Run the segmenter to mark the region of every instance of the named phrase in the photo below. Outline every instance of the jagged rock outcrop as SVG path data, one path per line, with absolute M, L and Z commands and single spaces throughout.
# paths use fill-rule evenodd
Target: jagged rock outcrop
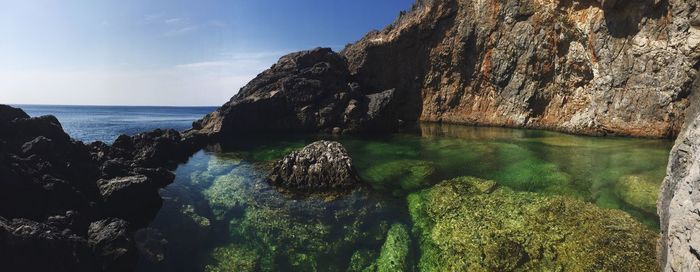
M 690 84 L 698 73 L 692 67 L 700 64 L 700 28 L 699 3 L 694 0 L 615 1 L 607 0 L 526 1 L 510 0 L 486 1 L 466 0 L 417 1 L 412 11 L 403 14 L 386 29 L 370 33 L 360 41 L 345 48 L 341 53 L 347 59 L 352 78 L 368 90 L 396 89 L 398 99 L 399 119 L 449 122 L 470 124 L 551 129 L 580 134 L 610 134 L 657 137 L 673 137 L 681 128 Z
M 700 77 L 695 81 L 691 101 L 691 106 L 688 111 L 687 118 L 684 128 L 677 139 L 671 153 L 667 169 L 667 174 L 662 185 L 657 204 L 657 210 L 660 217 L 661 229 L 661 234 L 659 250 L 661 267 L 665 271 L 700 271 L 700 217 L 700 213 L 698 209 L 700 205 L 700 92 Z
M 306 146 L 300 150 L 293 152 L 275 163 L 271 172 L 268 176 L 268 180 L 273 184 L 286 188 L 305 191 L 314 191 L 334 189 L 346 189 L 359 185 L 359 179 L 357 173 L 352 164 L 352 160 L 343 146 L 339 142 L 323 141 L 317 141 Z
M 345 61 L 341 56 L 327 48 L 317 48 L 312 50 L 294 53 L 284 56 L 273 66 L 259 75 L 244 87 L 228 102 L 214 112 L 193 124 L 193 128 L 202 134 L 219 135 L 222 139 L 239 134 L 267 132 L 303 132 L 326 131 L 330 132 L 379 131 L 394 131 L 399 123 L 393 107 L 396 91 L 389 89 L 368 92 L 352 80 Z
M 135 267 L 138 255 L 132 237 L 137 228 L 146 226 L 152 219 L 163 202 L 157 191 L 173 181 L 174 175 L 165 167 L 173 167 L 179 162 L 186 159 L 206 143 L 206 139 L 196 135 L 182 136 L 179 132 L 158 130 L 133 136 L 122 136 L 111 146 L 98 142 L 88 145 L 72 140 L 63 130 L 57 119 L 53 115 L 31 118 L 20 109 L 0 104 L 0 207 L 0 261 L 4 270 L 11 271 L 129 271 Z

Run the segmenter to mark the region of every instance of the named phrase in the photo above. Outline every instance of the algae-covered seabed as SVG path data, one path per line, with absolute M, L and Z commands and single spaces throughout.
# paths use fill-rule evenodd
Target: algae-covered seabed
M 584 137 L 544 131 L 423 124 L 417 131 L 384 136 L 311 136 L 259 137 L 237 141 L 220 149 L 199 152 L 177 169 L 175 182 L 161 192 L 166 202 L 139 248 L 157 257 L 142 258 L 141 271 L 523 271 L 656 270 L 654 246 L 659 224 L 654 210 L 657 192 L 664 175 L 670 141 L 644 139 Z M 292 151 L 321 138 L 337 140 L 347 148 L 362 179 L 370 185 L 344 194 L 295 195 L 278 191 L 263 181 L 270 163 Z

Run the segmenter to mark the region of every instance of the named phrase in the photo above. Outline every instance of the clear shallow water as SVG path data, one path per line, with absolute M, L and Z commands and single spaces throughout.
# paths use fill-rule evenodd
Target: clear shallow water
M 405 196 L 411 192 L 429 187 L 445 179 L 462 176 L 472 176 L 495 180 L 498 184 L 520 191 L 527 191 L 550 195 L 563 195 L 594 203 L 599 207 L 623 210 L 652 229 L 658 229 L 658 219 L 655 214 L 656 194 L 663 178 L 671 141 L 642 139 L 582 137 L 544 131 L 423 124 L 417 132 L 375 137 L 343 136 L 311 136 L 257 137 L 253 139 L 241 139 L 232 144 L 197 153 L 176 171 L 176 181 L 161 192 L 165 200 L 165 205 L 149 229 L 141 232 L 141 248 L 152 253 L 151 261 L 142 260 L 140 271 L 229 271 L 222 267 L 269 271 L 346 271 L 354 260 L 376 252 L 382 245 L 390 226 L 398 222 L 410 228 L 411 224 L 406 208 Z M 361 176 L 371 186 L 343 195 L 315 195 L 306 197 L 278 191 L 263 180 L 273 161 L 296 149 L 321 138 L 337 140 L 347 148 Z
M 73 138 L 86 142 L 100 141 L 111 143 L 121 134 L 133 135 L 137 133 L 151 131 L 157 128 L 183 130 L 191 128 L 192 122 L 201 118 L 216 109 L 215 107 L 177 107 L 133 106 L 71 106 L 49 105 L 16 105 L 33 117 L 48 115 L 53 115 L 57 117 L 66 132 Z

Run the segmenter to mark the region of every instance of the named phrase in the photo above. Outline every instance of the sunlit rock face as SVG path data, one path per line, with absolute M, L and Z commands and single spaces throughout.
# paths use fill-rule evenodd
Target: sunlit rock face
M 694 93 L 691 97 L 692 103 L 685 126 L 672 149 L 668 164 L 666 177 L 662 185 L 657 206 L 661 223 L 660 260 L 662 267 L 665 271 L 695 271 L 700 270 L 700 236 L 700 215 L 697 210 L 700 203 L 700 183 L 700 98 L 697 93 L 700 89 L 700 78 L 694 84 Z
M 412 11 L 401 15 L 394 23 L 383 30 L 371 32 L 360 41 L 345 48 L 341 53 L 347 60 L 352 77 L 361 85 L 370 90 L 396 89 L 399 118 L 403 120 L 420 120 L 518 127 L 544 128 L 583 134 L 612 134 L 637 136 L 670 137 L 677 134 L 682 124 L 691 82 L 698 74 L 693 68 L 699 61 L 700 23 L 697 0 L 616 1 L 570 0 L 556 1 L 542 0 L 532 1 L 435 0 L 417 2 Z

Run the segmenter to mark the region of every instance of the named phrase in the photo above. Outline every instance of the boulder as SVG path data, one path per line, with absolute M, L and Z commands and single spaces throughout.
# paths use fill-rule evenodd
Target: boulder
M 352 165 L 352 160 L 343 146 L 339 142 L 323 141 L 318 141 L 308 145 L 301 150 L 295 151 L 276 162 L 271 172 L 268 176 L 269 181 L 273 184 L 287 188 L 308 191 L 317 190 L 340 189 L 346 189 L 359 185 L 359 179 L 355 170 Z
M 88 243 L 97 256 L 102 271 L 130 271 L 134 270 L 138 256 L 135 246 L 130 234 L 128 222 L 117 218 L 109 218 L 91 223 L 88 230 Z
M 137 227 L 141 227 L 147 225 L 156 215 L 162 204 L 162 199 L 158 193 L 156 184 L 144 175 L 134 175 L 136 176 L 121 177 L 107 180 L 103 179 L 98 181 L 99 190 L 104 204 L 104 208 L 107 215 L 126 219 Z

